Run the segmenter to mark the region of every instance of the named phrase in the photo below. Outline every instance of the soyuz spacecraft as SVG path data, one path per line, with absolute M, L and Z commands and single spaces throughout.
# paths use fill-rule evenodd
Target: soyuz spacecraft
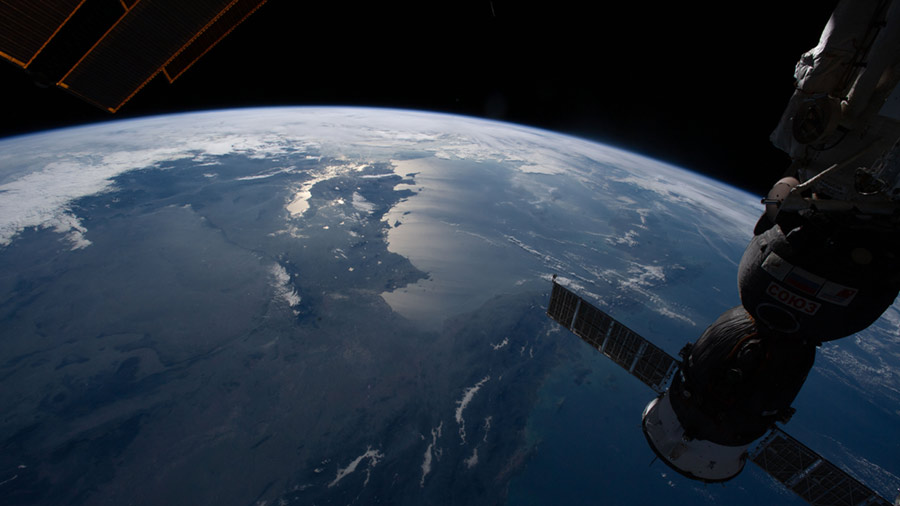
M 848 336 L 867 328 L 892 304 L 900 290 L 900 49 L 900 0 L 844 0 L 837 5 L 816 47 L 803 54 L 795 69 L 796 89 L 770 140 L 790 156 L 792 163 L 762 202 L 765 207 L 739 265 L 738 282 L 741 304 L 723 313 L 694 343 L 687 343 L 676 359 L 555 281 L 547 314 L 644 382 L 659 394 L 643 409 L 642 428 L 650 447 L 663 462 L 686 477 L 706 482 L 725 482 L 740 473 L 748 459 L 813 505 L 891 505 L 887 500 L 777 427 L 792 418 L 792 404 L 814 362 L 817 347 L 823 342 Z

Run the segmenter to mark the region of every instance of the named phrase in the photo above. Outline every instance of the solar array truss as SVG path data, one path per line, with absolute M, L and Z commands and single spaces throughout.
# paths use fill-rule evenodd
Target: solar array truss
M 771 476 L 814 506 L 892 506 L 888 501 L 860 482 L 809 448 L 781 430 L 776 428 L 767 435 L 750 456 L 751 460 L 758 465 Z
M 553 319 L 611 359 L 658 393 L 662 393 L 667 383 L 678 367 L 677 362 L 673 357 L 572 292 L 554 281 L 547 314 Z

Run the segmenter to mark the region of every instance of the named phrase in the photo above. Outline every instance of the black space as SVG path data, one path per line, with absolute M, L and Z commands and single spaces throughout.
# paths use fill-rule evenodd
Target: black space
M 718 178 L 763 194 L 788 166 L 787 156 L 770 145 L 768 138 L 792 92 L 794 64 L 802 53 L 815 45 L 836 1 L 761 2 L 742 4 L 723 2 L 575 2 L 459 1 L 343 3 L 270 0 L 171 86 L 160 75 L 113 116 L 54 87 L 39 88 L 28 74 L 10 63 L 0 65 L 4 101 L 0 137 L 104 120 L 181 111 L 265 105 L 356 105 L 409 108 L 457 113 L 521 123 L 606 142 Z

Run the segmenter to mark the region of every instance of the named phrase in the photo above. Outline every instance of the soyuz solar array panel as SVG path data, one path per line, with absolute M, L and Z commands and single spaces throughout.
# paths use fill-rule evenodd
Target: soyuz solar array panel
M 569 290 L 554 281 L 547 313 L 553 319 L 561 324 L 659 393 L 663 392 L 666 383 L 677 367 L 675 359 L 662 350 Z
M 750 459 L 773 477 L 814 506 L 855 506 L 866 505 L 891 506 L 889 502 L 848 474 L 823 458 L 818 454 L 776 427 L 753 452 Z

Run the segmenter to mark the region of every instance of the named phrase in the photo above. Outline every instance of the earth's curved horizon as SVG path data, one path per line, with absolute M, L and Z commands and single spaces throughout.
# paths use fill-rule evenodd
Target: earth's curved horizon
M 544 316 L 552 274 L 673 355 L 726 309 L 739 304 L 735 269 L 760 211 L 759 198 L 701 175 L 610 146 L 529 127 L 452 115 L 389 109 L 325 107 L 280 107 L 199 112 L 117 121 L 0 139 L 0 413 L 0 494 L 8 504 L 403 504 L 643 504 L 662 499 L 675 504 L 805 504 L 754 467 L 721 487 L 705 487 L 656 464 L 640 430 L 640 414 L 653 392 Z M 867 331 L 823 346 L 786 430 L 889 498 L 900 484 L 900 312 L 895 304 Z

